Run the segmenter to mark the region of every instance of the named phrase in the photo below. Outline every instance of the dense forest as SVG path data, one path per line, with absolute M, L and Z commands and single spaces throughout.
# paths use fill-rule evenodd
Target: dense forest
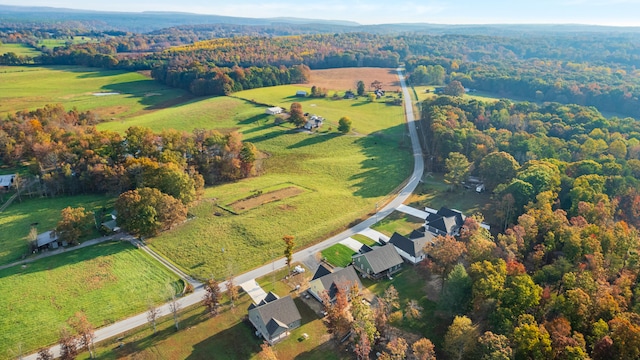
M 459 238 L 438 238 L 429 251 L 432 256 L 425 266 L 428 271 L 442 277 L 444 286 L 439 305 L 450 328 L 445 337 L 445 350 L 451 358 L 518 359 L 632 359 L 640 357 L 640 306 L 638 218 L 640 199 L 640 125 L 633 119 L 606 119 L 593 108 L 552 103 L 543 106 L 527 103 L 487 103 L 444 96 L 422 103 L 422 119 L 431 167 L 446 172 L 454 186 L 469 174 L 479 175 L 494 196 L 489 211 L 501 225 L 501 233 L 495 236 L 478 226 L 478 218 L 468 218 Z M 446 341 L 459 331 L 469 340 L 463 348 Z

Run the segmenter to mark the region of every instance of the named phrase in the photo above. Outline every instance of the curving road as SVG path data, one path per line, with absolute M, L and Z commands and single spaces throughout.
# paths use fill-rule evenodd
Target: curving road
M 360 232 L 373 225 L 379 220 L 389 215 L 411 195 L 423 177 L 424 165 L 422 152 L 415 123 L 412 101 L 401 69 L 397 69 L 398 75 L 403 93 L 406 120 L 411 141 L 414 160 L 414 170 L 408 182 L 396 197 L 377 212 L 377 214 L 354 226 L 330 238 L 308 248 L 299 251 L 293 254 L 293 262 L 315 262 L 315 254 L 339 242 L 344 239 Z M 147 323 L 147 313 L 142 313 L 99 329 L 95 331 L 95 343 L 118 335 Z M 234 281 L 237 285 L 256 278 L 261 277 L 286 266 L 285 258 L 282 258 L 263 266 L 237 276 Z M 204 294 L 201 284 L 193 293 L 178 300 L 182 308 L 188 307 L 201 301 Z M 159 306 L 160 316 L 170 314 L 169 303 Z M 55 357 L 59 357 L 60 353 L 59 345 L 49 348 Z M 32 354 L 23 358 L 29 360 L 36 360 L 38 354 Z M 222 291 L 226 290 L 227 283 L 223 282 L 221 286 Z

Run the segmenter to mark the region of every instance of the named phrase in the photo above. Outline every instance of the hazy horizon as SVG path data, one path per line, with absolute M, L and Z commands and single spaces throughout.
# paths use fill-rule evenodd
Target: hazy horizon
M 363 24 L 416 23 L 455 24 L 574 24 L 620 26 L 640 26 L 640 0 L 571 0 L 511 2 L 489 0 L 482 2 L 467 0 L 460 0 L 454 3 L 442 1 L 413 1 L 399 0 L 392 2 L 377 0 L 360 1 L 356 0 L 348 2 L 333 0 L 308 4 L 299 1 L 285 0 L 252 0 L 239 3 L 226 2 L 222 3 L 197 0 L 178 2 L 166 0 L 143 0 L 134 2 L 119 0 L 91 3 L 75 0 L 1 0 L 0 5 L 37 6 L 89 10 L 126 12 L 165 11 L 185 12 L 201 14 L 259 18 L 292 17 L 313 19 L 354 21 Z

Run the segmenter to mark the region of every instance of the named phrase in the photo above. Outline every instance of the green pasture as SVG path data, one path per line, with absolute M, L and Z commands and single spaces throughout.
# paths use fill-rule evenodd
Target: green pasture
M 303 111 L 320 116 L 325 118 L 325 123 L 320 130 L 326 130 L 330 127 L 337 130 L 339 118 L 347 115 L 352 121 L 352 131 L 361 134 L 369 134 L 387 128 L 389 124 L 396 124 L 404 121 L 404 111 L 402 106 L 387 105 L 384 98 L 370 103 L 364 96 L 359 99 L 345 99 L 333 100 L 329 97 L 325 98 L 295 97 L 296 90 L 304 90 L 310 93 L 310 89 L 296 85 L 282 86 L 254 89 L 240 92 L 233 95 L 235 97 L 281 107 L 288 110 L 293 102 L 301 103 Z M 402 134 L 405 128 L 395 129 Z
M 145 311 L 149 303 L 158 303 L 164 301 L 171 291 L 182 290 L 177 277 L 171 273 L 142 251 L 135 248 L 128 243 L 109 242 L 39 260 L 24 267 L 20 266 L 13 267 L 0 271 L 0 301 L 3 305 L 0 309 L 0 357 L 10 355 L 20 343 L 25 354 L 38 348 L 57 341 L 59 328 L 77 311 L 84 311 L 89 321 L 97 328 L 114 322 L 128 316 Z
M 95 38 L 82 36 L 75 36 L 71 38 L 61 39 L 42 39 L 38 40 L 37 45 L 40 47 L 44 46 L 44 47 L 52 49 L 56 47 L 64 46 L 68 43 L 77 44 L 92 42 L 91 43 L 99 41 Z
M 117 70 L 107 70 L 69 66 L 27 67 L 29 66 L 12 67 L 0 66 L 0 116 L 24 110 L 33 110 L 48 104 L 61 104 L 68 109 L 76 108 L 81 111 L 93 110 L 106 120 L 127 118 L 144 112 L 163 108 L 184 101 L 190 97 L 186 92 L 165 86 L 136 72 L 128 72 Z M 97 93 L 119 93 L 114 95 L 96 96 Z
M 501 99 L 505 98 L 492 93 L 480 91 L 476 91 L 474 92 L 465 94 L 463 97 L 469 99 L 474 99 L 479 101 L 488 102 L 495 102 Z M 421 101 L 432 98 L 438 96 L 435 92 L 435 88 L 441 86 L 413 86 L 419 101 Z
M 219 97 L 196 100 L 170 108 L 127 120 L 101 124 L 99 128 L 123 131 L 131 125 L 151 126 L 156 131 L 166 128 L 176 128 L 187 131 L 197 128 L 237 130 L 243 134 L 243 139 L 254 143 L 265 157 L 257 166 L 261 176 L 207 188 L 203 200 L 189 211 L 196 217 L 184 225 L 150 240 L 151 246 L 191 274 L 201 278 L 226 274 L 229 267 L 236 273 L 256 267 L 283 253 L 282 237 L 287 234 L 295 236 L 296 248 L 307 246 L 347 226 L 353 221 L 374 211 L 376 203 L 409 176 L 412 166 L 408 140 L 403 136 L 405 126 L 403 116 L 386 116 L 402 109 L 375 103 L 364 103 L 359 106 L 352 106 L 348 102 L 317 99 L 317 107 L 342 106 L 339 114 L 357 118 L 371 119 L 367 126 L 369 135 L 344 135 L 324 130 L 311 134 L 294 129 L 290 124 L 276 125 L 273 116 L 264 115 L 265 105 L 257 105 L 241 98 Z M 292 183 L 309 191 L 302 194 L 263 205 L 238 215 L 219 209 L 235 200 L 246 198 L 256 191 L 279 186 L 284 183 Z M 266 104 L 274 93 L 288 94 L 295 90 L 295 86 L 282 86 L 242 92 L 235 95 Z
M 0 55 L 4 55 L 4 54 L 12 52 L 19 56 L 26 56 L 33 57 L 41 55 L 40 52 L 25 44 L 0 44 Z
M 275 117 L 264 114 L 265 107 L 252 104 L 244 100 L 228 97 L 213 97 L 209 98 L 199 98 L 157 111 L 99 124 L 98 129 L 117 131 L 122 133 L 131 126 L 141 126 L 148 127 L 157 132 L 167 129 L 175 129 L 190 132 L 195 128 L 218 129 L 222 131 L 238 130 L 242 131 L 243 125 L 250 124 L 254 125 L 272 123 Z
M 350 248 L 342 244 L 336 244 L 320 252 L 325 260 L 331 264 L 337 267 L 345 267 L 349 265 L 352 261 L 352 256 L 357 253 Z
M 0 265 L 19 260 L 28 251 L 27 240 L 31 224 L 38 223 L 37 228 L 39 233 L 52 230 L 60 219 L 60 211 L 68 206 L 75 207 L 83 207 L 88 211 L 98 210 L 104 207 L 110 208 L 113 204 L 114 198 L 97 195 L 82 195 L 80 196 L 67 196 L 52 198 L 32 198 L 24 197 L 22 202 L 15 200 L 4 212 L 0 213 L 0 259 Z

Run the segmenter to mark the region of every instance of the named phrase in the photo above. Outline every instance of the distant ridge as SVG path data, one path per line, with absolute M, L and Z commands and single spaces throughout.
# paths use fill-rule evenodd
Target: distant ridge
M 433 34 L 487 35 L 503 36 L 530 34 L 615 33 L 640 33 L 640 27 L 625 27 L 573 24 L 462 24 L 458 25 L 425 23 L 399 23 L 363 25 L 353 21 L 298 18 L 292 17 L 252 18 L 190 13 L 186 12 L 149 11 L 139 12 L 121 12 L 85 10 L 39 6 L 38 7 L 7 5 L 0 4 L 0 23 L 5 25 L 12 24 L 31 24 L 35 23 L 57 25 L 63 22 L 73 22 L 82 23 L 87 29 L 102 31 L 113 30 L 144 33 L 180 26 L 211 25 L 268 26 L 290 26 L 294 28 L 304 27 L 305 32 L 329 33 L 333 32 L 338 33 L 350 32 L 389 33 L 414 32 Z

